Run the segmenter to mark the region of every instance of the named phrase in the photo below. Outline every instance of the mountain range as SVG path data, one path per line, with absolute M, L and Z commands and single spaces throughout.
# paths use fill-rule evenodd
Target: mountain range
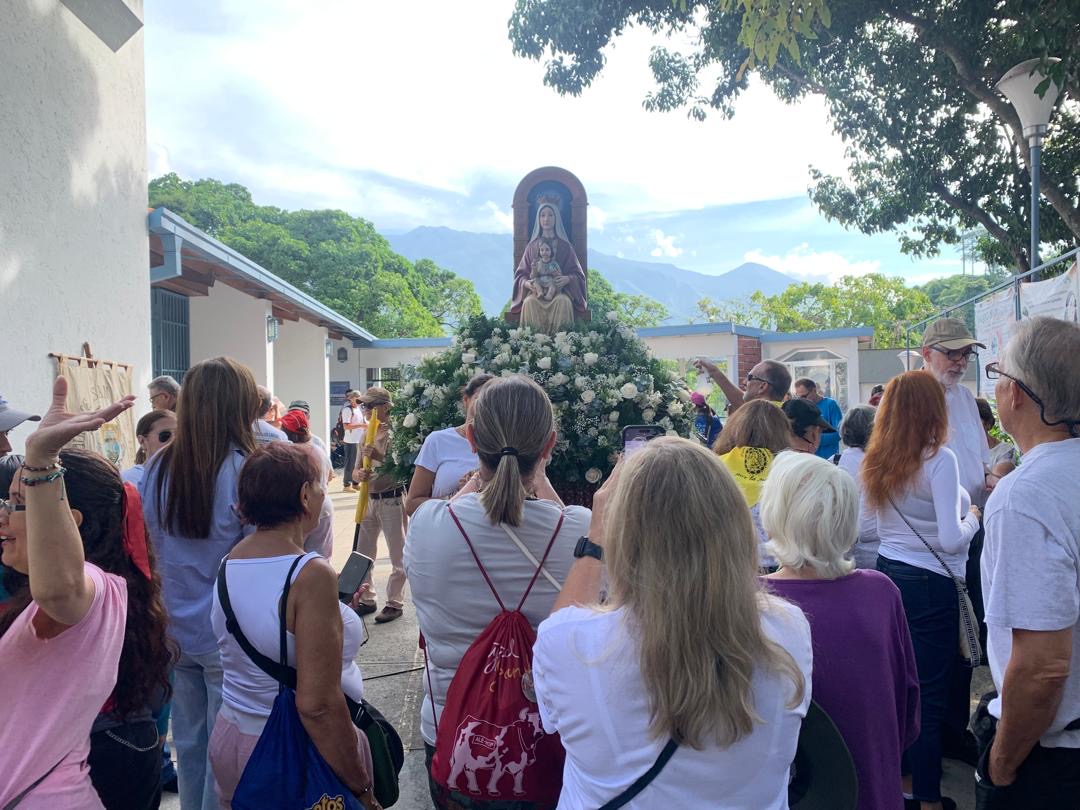
M 669 311 L 668 323 L 684 323 L 699 315 L 697 301 L 706 296 L 715 302 L 746 299 L 758 289 L 767 295 L 778 294 L 796 280 L 761 264 L 748 262 L 724 273 L 712 275 L 684 269 L 671 264 L 624 259 L 589 249 L 589 267 L 600 272 L 618 292 L 647 296 L 663 304 Z M 387 235 L 393 250 L 412 261 L 425 258 L 473 282 L 486 313 L 497 314 L 510 298 L 513 275 L 513 237 L 508 234 L 473 233 L 442 227 L 423 226 L 404 233 Z

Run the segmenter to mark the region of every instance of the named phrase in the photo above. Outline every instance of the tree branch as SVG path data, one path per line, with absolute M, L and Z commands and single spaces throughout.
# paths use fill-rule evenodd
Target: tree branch
M 984 227 L 989 234 L 1005 247 L 1013 258 L 1020 272 L 1026 272 L 1030 266 L 1026 254 L 1011 240 L 1007 231 L 987 212 L 975 204 L 968 201 L 951 192 L 941 181 L 934 180 L 931 187 L 934 193 L 951 207 L 966 214 Z
M 1009 127 L 1017 143 L 1026 143 L 1019 118 L 1012 105 L 988 85 L 956 46 L 936 33 L 937 29 L 931 22 L 899 10 L 891 9 L 885 12 L 898 21 L 909 24 L 915 29 L 920 40 L 928 47 L 943 54 L 952 63 L 962 88 L 984 103 Z M 1051 204 L 1075 236 L 1080 240 L 1080 206 L 1074 206 L 1068 198 L 1059 179 L 1044 171 L 1040 176 L 1040 191 Z M 1030 169 L 1030 150 L 1020 149 L 1023 162 Z

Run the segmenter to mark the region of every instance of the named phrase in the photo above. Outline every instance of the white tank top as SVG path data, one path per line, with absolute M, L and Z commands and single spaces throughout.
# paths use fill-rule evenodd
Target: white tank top
M 254 648 L 276 662 L 279 658 L 279 629 L 278 608 L 285 578 L 296 555 L 230 560 L 226 564 L 226 581 L 231 604 L 241 629 Z M 226 627 L 225 616 L 219 602 L 215 585 L 211 617 L 212 625 L 219 644 L 223 676 L 221 713 L 245 734 L 260 735 L 278 693 L 278 683 L 252 662 Z M 344 694 L 358 701 L 363 698 L 363 680 L 355 659 L 362 641 L 363 630 L 361 620 L 351 608 L 339 602 L 344 627 L 341 683 Z M 295 667 L 295 640 L 292 632 L 287 632 L 287 663 Z M 308 561 L 320 557 L 316 552 L 304 554 L 293 575 L 293 582 Z

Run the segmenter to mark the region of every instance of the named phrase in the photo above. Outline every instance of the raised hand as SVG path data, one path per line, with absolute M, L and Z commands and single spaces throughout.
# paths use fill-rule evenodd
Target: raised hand
M 58 376 L 54 383 L 50 407 L 41 420 L 37 429 L 26 439 L 26 459 L 32 463 L 51 462 L 57 458 L 61 449 L 80 433 L 96 430 L 132 406 L 135 401 L 135 395 L 129 395 L 109 405 L 95 411 L 83 413 L 71 413 L 66 410 L 68 384 L 66 378 Z

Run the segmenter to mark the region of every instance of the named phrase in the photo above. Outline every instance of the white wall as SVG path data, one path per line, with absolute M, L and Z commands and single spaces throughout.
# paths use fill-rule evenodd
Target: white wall
M 645 342 L 651 349 L 655 357 L 660 359 L 687 360 L 699 357 L 728 359 L 730 369 L 737 352 L 737 336 L 727 332 L 720 333 L 671 336 L 651 336 L 644 338 Z
M 779 359 L 794 352 L 802 350 L 826 350 L 847 359 L 848 381 L 848 408 L 867 401 L 869 394 L 863 395 L 860 383 L 858 339 L 853 337 L 843 338 L 817 339 L 811 338 L 804 342 L 796 341 L 762 341 L 762 359 Z
M 266 319 L 272 308 L 270 302 L 249 296 L 218 281 L 206 297 L 190 297 L 190 360 L 192 365 L 202 360 L 219 356 L 228 356 L 248 366 L 252 371 L 258 384 L 274 389 L 274 346 L 266 338 Z
M 40 411 L 47 406 L 56 367 L 48 352 L 80 355 L 82 342 L 89 341 L 96 357 L 133 363 L 134 393 L 142 396 L 151 376 L 150 321 L 146 203 L 147 190 L 143 34 L 138 32 L 115 53 L 57 0 L 4 0 L 0 5 L 0 300 L 2 304 L 0 391 L 18 408 Z M 30 427 L 24 425 L 9 436 L 18 452 Z M 128 3 L 139 19 L 142 15 L 142 0 Z
M 361 388 L 365 378 L 365 372 L 360 363 L 360 359 L 362 350 L 354 348 L 351 340 L 336 340 L 332 341 L 333 345 L 329 362 L 329 380 L 347 382 L 349 389 Z M 344 363 L 338 361 L 338 352 L 342 347 L 346 350 L 347 358 Z M 328 391 L 324 397 L 328 399 Z
M 358 381 L 358 388 L 362 389 L 366 387 L 366 368 L 392 368 L 402 364 L 415 364 L 422 358 L 445 350 L 446 346 L 426 347 L 382 348 L 365 348 L 357 350 L 359 362 L 360 372 L 365 377 Z M 345 379 L 343 378 L 334 377 L 334 379 Z
M 273 346 L 274 378 L 273 392 L 286 406 L 293 400 L 301 399 L 308 402 L 310 409 L 310 427 L 312 434 L 320 437 L 329 445 L 329 403 L 327 393 L 329 389 L 328 362 L 326 355 L 327 330 L 304 320 L 296 322 L 285 321 L 281 324 L 279 335 Z

